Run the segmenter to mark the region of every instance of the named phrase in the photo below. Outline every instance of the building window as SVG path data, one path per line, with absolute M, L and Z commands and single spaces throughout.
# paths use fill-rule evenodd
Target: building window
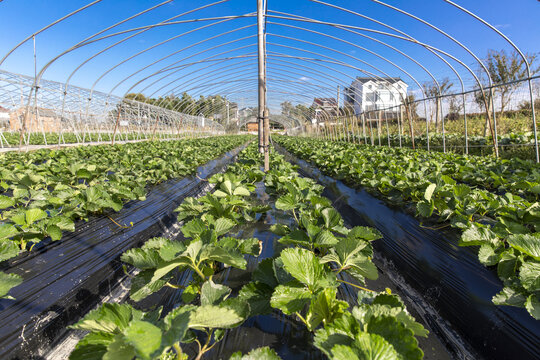
M 377 92 L 367 92 L 366 95 L 366 101 L 372 102 L 376 102 L 378 100 L 378 96 Z

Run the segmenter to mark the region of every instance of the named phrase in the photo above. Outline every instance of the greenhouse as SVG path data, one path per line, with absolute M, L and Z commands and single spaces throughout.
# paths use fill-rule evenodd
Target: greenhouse
M 540 359 L 540 159 L 537 122 L 540 109 L 540 2 L 524 1 L 409 0 L 295 0 L 126 1 L 114 0 L 0 1 L 0 184 L 0 359 L 146 360 L 255 359 L 400 359 Z

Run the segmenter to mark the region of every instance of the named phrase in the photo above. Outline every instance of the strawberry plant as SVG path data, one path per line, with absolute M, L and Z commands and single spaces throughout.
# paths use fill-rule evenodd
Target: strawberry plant
M 239 326 L 249 317 L 279 311 L 298 321 L 313 335 L 314 345 L 331 359 L 365 357 L 368 353 L 372 358 L 421 359 L 423 355 L 414 336 L 427 336 L 427 331 L 410 316 L 398 296 L 386 292 L 376 293 L 363 288 L 365 278 L 376 279 L 377 270 L 370 260 L 373 255 L 371 242 L 381 237 L 376 230 L 364 227 L 346 228 L 340 215 L 321 194 L 322 188 L 311 180 L 300 178 L 291 165 L 287 165 L 282 156 L 272 153 L 271 160 L 276 166 L 264 179 L 259 169 L 261 158 L 254 144 L 241 153 L 239 161 L 225 173 L 214 176 L 210 181 L 216 185 L 213 192 L 197 199 L 187 198 L 178 209 L 184 240 L 180 242 L 161 238 L 151 239 L 140 248 L 128 250 L 122 257 L 123 261 L 141 270 L 132 281 L 130 297 L 137 302 L 166 285 L 183 291 L 182 300 L 169 314 L 162 314 L 160 309 L 145 313 L 130 305 L 106 304 L 88 314 L 73 327 L 91 332 L 79 342 L 70 359 L 84 359 L 91 355 L 95 358 L 186 359 L 188 345 L 196 352 L 195 359 L 200 359 L 222 340 L 227 330 Z M 258 256 L 261 248 L 258 239 L 244 239 L 234 236 L 236 228 L 258 221 L 258 214 L 269 210 L 269 206 L 259 206 L 253 194 L 263 179 L 269 192 L 273 194 L 276 209 L 295 216 L 295 222 L 273 224 L 272 231 L 282 236 L 278 241 L 287 246 L 273 257 L 262 260 L 251 274 L 251 281 L 244 284 L 235 297 L 228 286 L 216 282 L 218 272 L 225 267 L 246 268 L 245 255 Z M 259 348 L 246 355 L 235 353 L 230 359 L 280 359 L 270 348 Z M 350 304 L 338 298 L 338 288 L 346 284 L 360 289 L 357 304 Z M 173 271 L 191 271 L 193 275 L 187 285 L 173 283 Z M 343 274 L 349 275 L 362 285 L 343 280 Z
M 493 298 L 495 304 L 525 307 L 534 318 L 540 319 L 540 278 L 537 271 L 540 239 L 537 232 L 540 228 L 539 178 L 540 166 L 530 161 L 518 160 L 503 160 L 391 148 L 367 147 L 346 143 L 307 139 L 279 137 L 275 140 L 300 157 L 313 163 L 325 173 L 355 186 L 361 186 L 392 204 L 415 206 L 417 216 L 421 218 L 435 218 L 462 231 L 460 246 L 479 246 L 478 261 L 487 266 L 497 266 L 497 272 L 504 285 L 503 290 Z
M 133 200 L 145 200 L 147 187 L 170 179 L 183 177 L 193 173 L 198 166 L 215 158 L 224 152 L 245 143 L 249 138 L 242 136 L 229 136 L 192 140 L 136 143 L 123 145 L 78 147 L 62 150 L 41 150 L 25 153 L 8 152 L 0 155 L 0 261 L 4 261 L 31 249 L 36 244 L 45 239 L 56 241 L 60 240 L 66 231 L 75 231 L 75 221 L 86 220 L 93 215 L 109 214 L 121 210 L 126 202 Z M 5 286 L 14 282 L 6 281 Z M 5 283 L 0 279 L 1 287 Z

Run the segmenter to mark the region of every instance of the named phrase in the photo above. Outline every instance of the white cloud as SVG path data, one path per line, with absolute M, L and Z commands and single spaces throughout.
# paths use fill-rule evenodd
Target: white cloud
M 312 80 L 310 78 L 303 76 L 298 79 L 302 81 L 307 81 Z

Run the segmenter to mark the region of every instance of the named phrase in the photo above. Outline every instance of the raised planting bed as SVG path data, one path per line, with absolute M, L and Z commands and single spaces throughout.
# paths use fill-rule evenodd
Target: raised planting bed
M 205 190 L 209 183 L 202 180 L 221 170 L 230 163 L 242 147 L 238 147 L 219 158 L 197 168 L 196 174 L 181 179 L 165 181 L 149 189 L 145 201 L 130 201 L 118 212 L 90 218 L 88 222 L 78 222 L 74 232 L 66 233 L 61 241 L 40 243 L 41 247 L 22 254 L 3 263 L 1 271 L 21 276 L 23 283 L 11 289 L 10 295 L 17 300 L 0 299 L 0 312 L 2 319 L 0 330 L 0 359 L 24 359 L 41 356 L 49 350 L 51 345 L 67 332 L 66 326 L 72 324 L 108 296 L 117 284 L 125 280 L 120 255 L 127 250 L 142 243 L 152 237 L 170 233 L 175 227 L 177 215 L 172 212 L 186 197 L 193 196 Z
M 320 196 L 323 188 L 311 180 L 300 177 L 280 155 L 272 154 L 272 171 L 265 174 L 260 171 L 261 157 L 254 145 L 241 154 L 237 163 L 230 166 L 225 174 L 218 174 L 209 180 L 216 185 L 215 191 L 197 199 L 187 197 L 177 210 L 183 237 L 153 238 L 141 247 L 127 250 L 120 259 L 141 271 L 131 280 L 130 300 L 121 304 L 104 304 L 87 315 L 72 328 L 89 331 L 71 353 L 71 359 L 104 358 L 132 359 L 191 358 L 228 358 L 232 353 L 235 359 L 249 352 L 253 357 L 264 354 L 266 359 L 325 358 L 361 357 L 421 359 L 424 355 L 418 344 L 438 347 L 439 353 L 430 352 L 430 358 L 445 359 L 451 358 L 438 341 L 424 342 L 423 337 L 430 339 L 425 328 L 408 313 L 400 297 L 389 290 L 380 292 L 365 288 L 365 278 L 376 280 L 378 272 L 371 260 L 373 255 L 372 243 L 381 236 L 375 229 L 364 227 L 349 228 L 327 198 Z M 176 289 L 168 296 L 161 296 L 164 289 Z
M 445 342 L 457 358 L 492 359 L 537 359 L 540 353 L 540 322 L 534 319 L 522 308 L 495 305 L 490 299 L 504 287 L 494 268 L 487 268 L 479 262 L 474 248 L 458 246 L 461 231 L 429 221 L 423 223 L 405 206 L 389 205 L 361 188 L 352 188 L 341 181 L 325 175 L 315 166 L 302 160 L 280 148 L 281 152 L 286 153 L 288 160 L 300 166 L 301 173 L 314 179 L 327 188 L 324 195 L 333 200 L 336 207 L 351 226 L 373 226 L 383 234 L 383 239 L 373 243 L 376 254 L 375 261 L 380 267 L 396 275 L 395 279 L 404 281 L 401 291 L 417 298 L 417 309 L 420 316 Z

